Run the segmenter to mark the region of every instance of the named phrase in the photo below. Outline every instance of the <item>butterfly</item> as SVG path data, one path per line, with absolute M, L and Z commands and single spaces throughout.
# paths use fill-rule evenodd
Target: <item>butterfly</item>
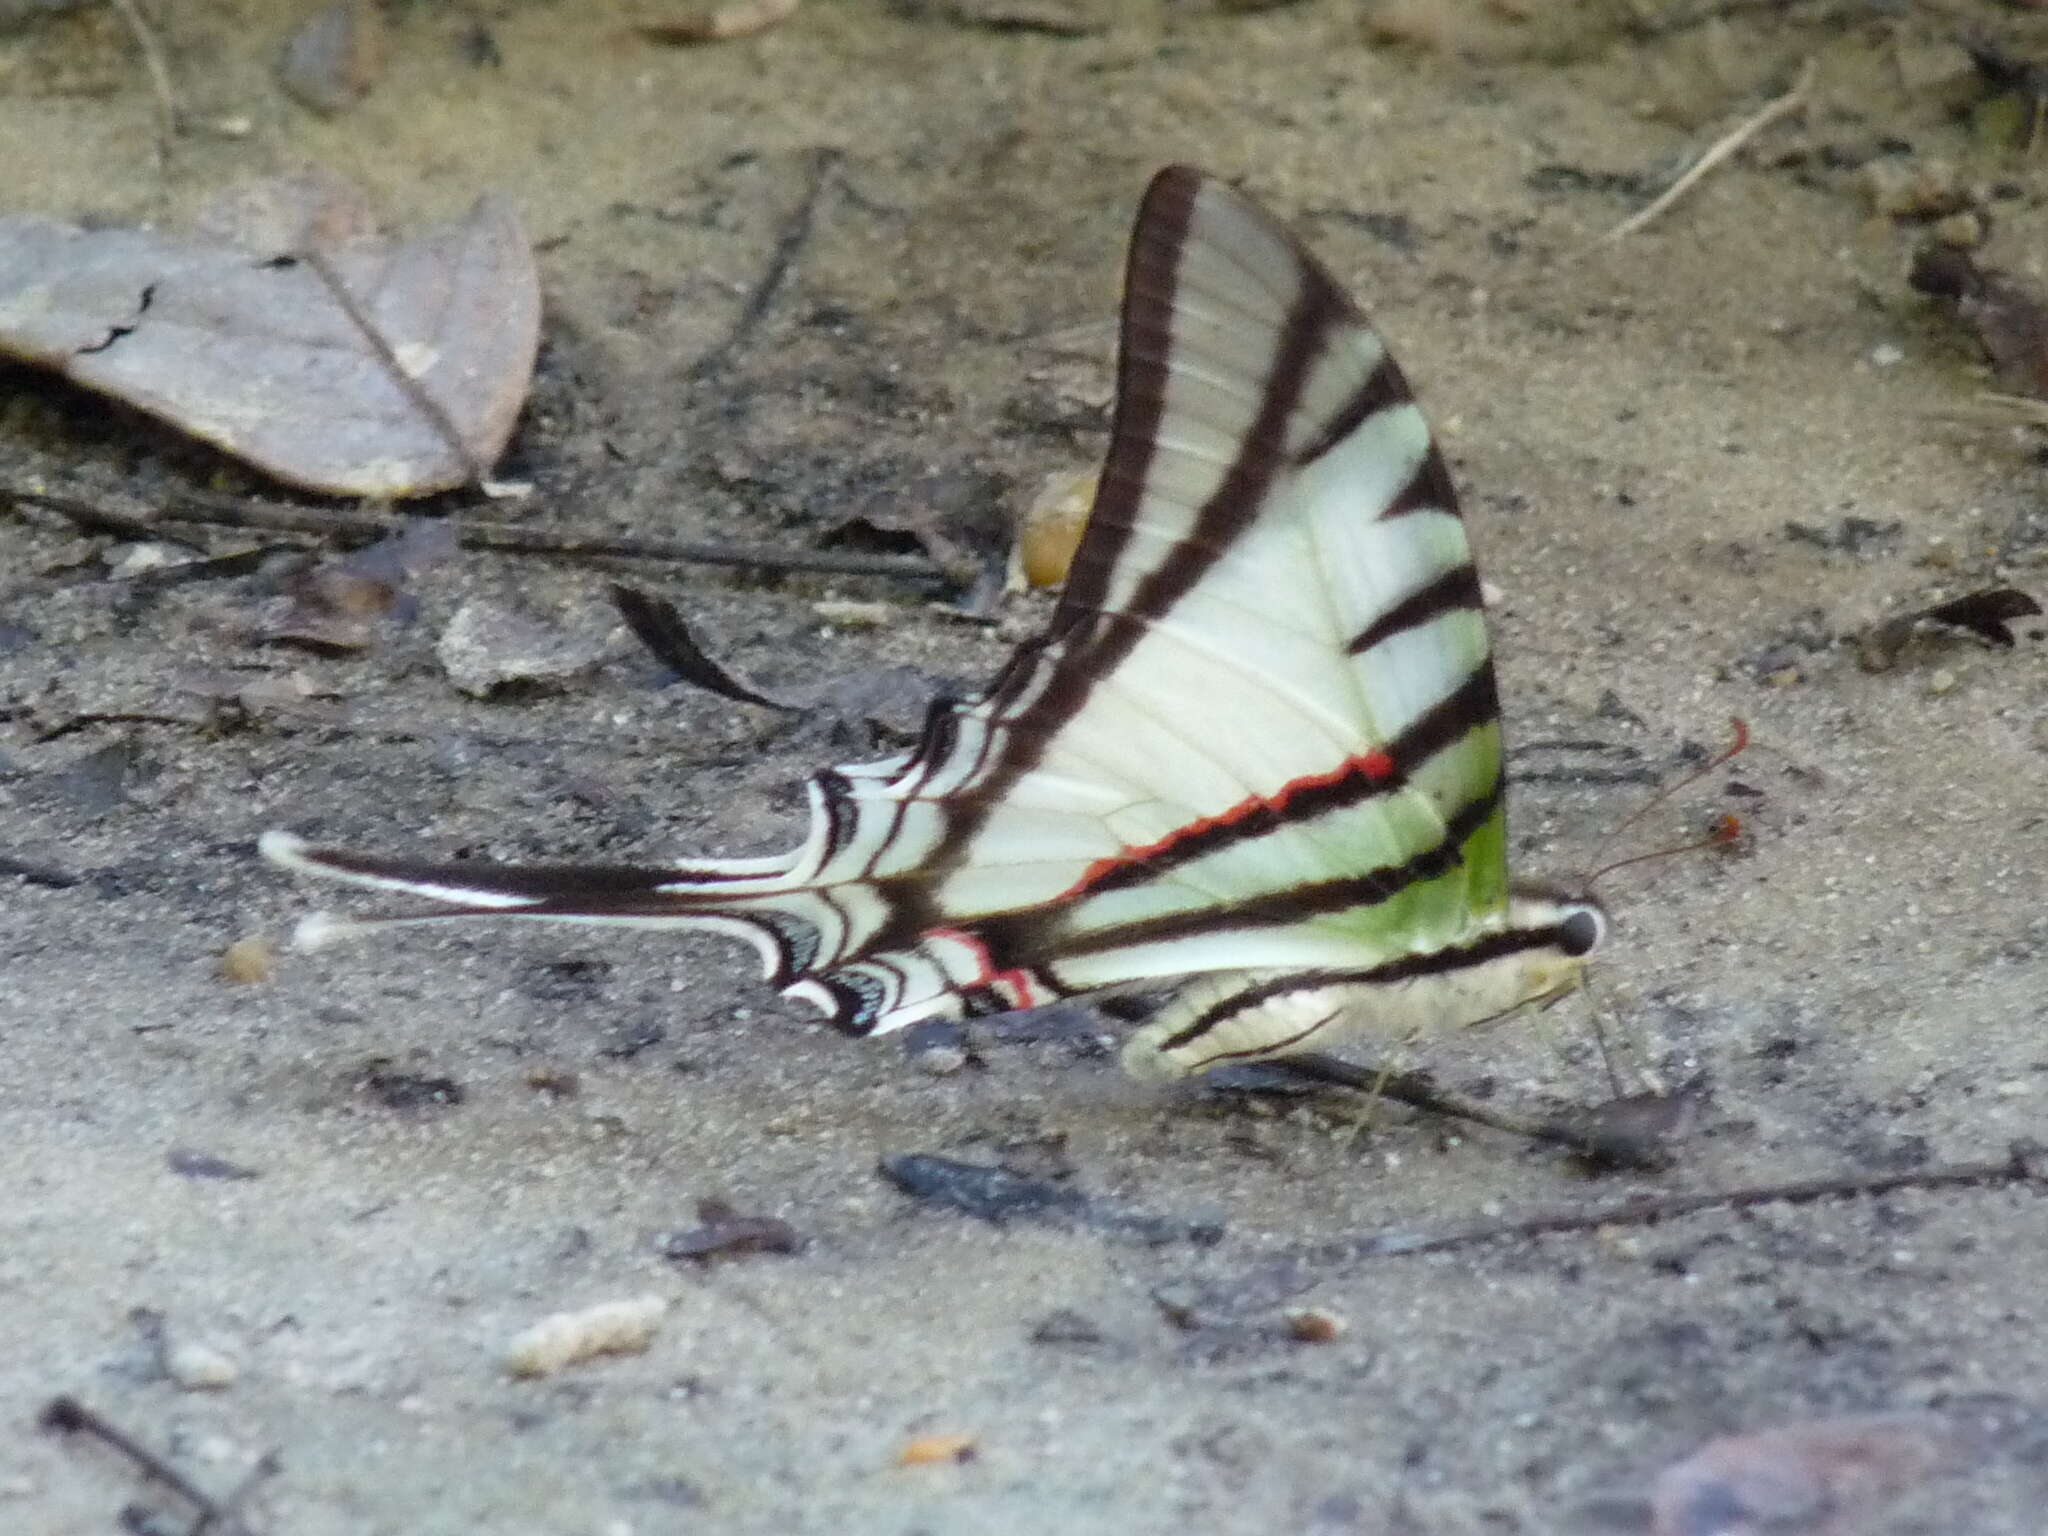
M 396 923 L 493 916 L 713 930 L 752 941 L 772 983 L 858 1036 L 1115 990 L 1176 990 L 1121 1050 L 1128 1071 L 1155 1080 L 1324 1048 L 1360 1031 L 1403 1040 L 1430 1029 L 1480 1022 L 1571 991 L 1609 924 L 1593 898 L 1509 880 L 1501 719 L 1480 586 L 1447 470 L 1401 372 L 1368 322 L 1322 265 L 1271 216 L 1218 178 L 1179 165 L 1159 172 L 1142 201 L 1127 260 L 1112 438 L 1095 502 L 1053 618 L 976 698 L 934 703 L 915 749 L 881 761 L 827 768 L 808 779 L 809 835 L 787 855 L 646 865 L 437 862 L 318 847 L 281 830 L 263 835 L 261 853 L 285 868 L 443 904 L 411 917 L 306 919 L 302 944 Z

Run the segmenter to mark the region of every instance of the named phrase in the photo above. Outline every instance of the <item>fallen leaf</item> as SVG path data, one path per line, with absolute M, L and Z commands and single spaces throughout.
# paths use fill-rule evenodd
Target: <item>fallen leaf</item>
M 261 631 L 260 638 L 273 643 L 292 644 L 323 652 L 360 651 L 373 645 L 386 619 L 410 619 L 414 607 L 405 587 L 411 574 L 452 554 L 458 548 L 453 524 L 447 520 L 416 518 L 377 542 L 343 556 L 318 563 L 295 576 L 286 588 L 289 601 L 284 613 Z
M 2032 282 L 1995 268 L 1977 265 L 1967 252 L 1936 243 L 1916 252 L 1908 282 L 1918 291 L 1949 302 L 1957 316 L 1975 332 L 2003 389 L 2032 398 L 2048 398 L 2048 295 Z
M 2028 594 L 2007 587 L 1980 591 L 1879 623 L 1852 637 L 1859 663 L 1868 672 L 1884 672 L 1896 666 L 1910 645 L 1923 634 L 1961 631 L 1973 634 L 1994 648 L 2009 649 L 2017 643 L 2010 621 L 2042 614 L 2041 605 Z
M 785 712 L 801 712 L 801 706 L 772 698 L 745 682 L 701 649 L 675 605 L 649 592 L 615 583 L 608 591 L 631 632 L 654 657 L 684 680 L 725 698 Z
M 766 1252 L 787 1254 L 799 1251 L 803 1240 L 790 1224 L 777 1218 L 743 1215 L 725 1201 L 707 1197 L 698 1202 L 699 1227 L 672 1235 L 663 1243 L 663 1254 L 672 1260 L 703 1259 L 729 1254 Z
M 509 203 L 486 196 L 464 221 L 402 243 L 361 239 L 315 258 L 135 229 L 88 229 L 31 216 L 0 218 L 0 351 L 59 372 L 77 384 L 118 398 L 297 487 L 342 495 L 410 497 L 462 486 L 503 451 L 530 385 L 538 338 L 539 289 L 529 241 Z M 428 411 L 393 374 L 393 362 L 433 409 Z M 450 443 L 436 410 L 459 441 Z M 345 298 L 321 274 L 330 271 Z
M 879 1172 L 909 1196 L 1001 1226 L 1016 1220 L 1090 1228 L 1111 1237 L 1151 1245 L 1185 1242 L 1210 1247 L 1223 1236 L 1223 1223 L 1216 1219 L 1169 1217 L 1110 1205 L 1079 1189 L 1022 1175 L 1007 1169 L 927 1154 L 910 1154 L 882 1160 Z

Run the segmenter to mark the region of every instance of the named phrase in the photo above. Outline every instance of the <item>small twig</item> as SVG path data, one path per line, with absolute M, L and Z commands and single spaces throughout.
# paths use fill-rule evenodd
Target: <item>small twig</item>
M 1397 1102 L 1426 1113 L 1472 1123 L 1537 1142 L 1561 1146 L 1590 1161 L 1612 1165 L 1616 1161 L 1617 1143 L 1597 1127 L 1548 1116 L 1523 1114 L 1483 1103 L 1443 1089 L 1427 1072 L 1390 1070 L 1319 1053 L 1307 1053 L 1267 1064 L 1293 1075 L 1353 1090 Z M 1622 1157 L 1618 1160 L 1627 1165 L 1646 1166 L 1658 1160 L 1648 1156 Z
M 1662 195 L 1587 246 L 1588 251 L 1635 234 L 1666 212 L 1710 172 L 1768 126 L 1804 105 L 1816 72 L 1815 60 L 1807 59 L 1792 87 L 1715 142 Z
M 44 1428 L 64 1432 L 81 1432 L 95 1437 L 132 1461 L 143 1473 L 189 1501 L 199 1513 L 191 1532 L 247 1530 L 233 1506 L 246 1496 L 247 1484 L 231 1495 L 229 1501 L 216 1501 L 163 1457 L 71 1397 L 59 1395 L 46 1405 L 39 1419 Z M 257 1471 L 265 1476 L 274 1468 L 274 1453 L 259 1460 Z
M 160 168 L 168 162 L 170 141 L 183 130 L 184 114 L 172 81 L 166 56 L 154 30 L 134 0 L 112 0 L 113 6 L 133 34 L 141 52 L 155 97 L 159 126 L 157 148 Z
M 148 520 L 94 506 L 77 499 L 14 488 L 0 485 L 0 500 L 53 512 L 65 517 L 81 528 L 138 542 L 156 541 L 174 543 L 203 554 L 207 553 L 205 547 L 197 542 L 162 529 Z
M 292 254 L 311 267 L 390 379 L 461 463 L 468 484 L 482 487 L 486 481 L 489 468 L 480 462 L 441 403 L 433 398 L 399 360 L 382 331 L 358 303 L 355 296 L 323 252 L 308 243 Z
M 1642 1197 L 1584 1211 L 1553 1211 L 1434 1232 L 1387 1232 L 1337 1240 L 1297 1250 L 1290 1257 L 1311 1264 L 1331 1264 L 1369 1258 L 1437 1252 L 1499 1240 L 1586 1231 L 1617 1225 L 1646 1225 L 1711 1210 L 1740 1210 L 1771 1203 L 1797 1203 L 1883 1194 L 1897 1190 L 2043 1182 L 2044 1172 L 2034 1165 L 2035 1149 L 2016 1143 L 2005 1159 L 1996 1162 L 1962 1163 L 1893 1173 L 1841 1175 L 1685 1195 Z
M 926 580 L 942 579 L 946 573 L 922 555 L 863 555 L 690 541 L 583 536 L 466 519 L 459 521 L 458 540 L 461 547 L 566 559 L 622 559 Z M 132 540 L 172 542 L 205 554 L 205 546 L 161 527 L 168 522 L 368 540 L 381 539 L 401 529 L 399 520 L 377 515 L 187 497 L 160 510 L 155 519 L 138 518 L 67 498 L 0 485 L 0 499 L 63 514 L 82 528 Z
M 741 349 L 764 318 L 787 279 L 799 254 L 811 238 L 822 196 L 841 157 L 839 150 L 827 147 L 814 150 L 810 158 L 810 178 L 803 197 L 776 240 L 767 267 L 749 295 L 728 335 L 691 364 L 686 377 L 700 381 L 721 371 Z
M 935 564 L 919 556 L 866 555 L 668 540 L 585 536 L 465 519 L 458 526 L 461 547 L 569 559 L 610 558 L 930 580 L 943 576 Z M 160 519 L 174 522 L 363 539 L 383 538 L 399 529 L 399 521 L 377 515 L 197 499 L 189 495 L 159 512 Z

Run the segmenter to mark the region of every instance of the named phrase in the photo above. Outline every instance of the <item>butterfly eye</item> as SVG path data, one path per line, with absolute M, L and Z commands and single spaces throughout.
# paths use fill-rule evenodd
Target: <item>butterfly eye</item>
M 1557 924 L 1560 946 L 1568 956 L 1581 957 L 1592 952 L 1604 939 L 1607 925 L 1603 914 L 1596 907 L 1582 906 L 1571 909 Z

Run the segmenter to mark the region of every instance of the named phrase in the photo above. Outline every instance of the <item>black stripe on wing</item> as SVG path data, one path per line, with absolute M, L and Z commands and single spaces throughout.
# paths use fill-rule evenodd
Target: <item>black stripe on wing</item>
M 1449 569 L 1390 608 L 1350 640 L 1346 648 L 1349 654 L 1361 655 L 1395 635 L 1420 627 L 1450 611 L 1461 610 L 1481 611 L 1484 602 L 1476 569 L 1468 560 Z
M 1402 372 L 1390 356 L 1384 356 L 1362 385 L 1309 443 L 1297 452 L 1294 461 L 1297 466 L 1306 467 L 1338 447 L 1373 416 L 1390 407 L 1408 403 L 1414 398 Z

